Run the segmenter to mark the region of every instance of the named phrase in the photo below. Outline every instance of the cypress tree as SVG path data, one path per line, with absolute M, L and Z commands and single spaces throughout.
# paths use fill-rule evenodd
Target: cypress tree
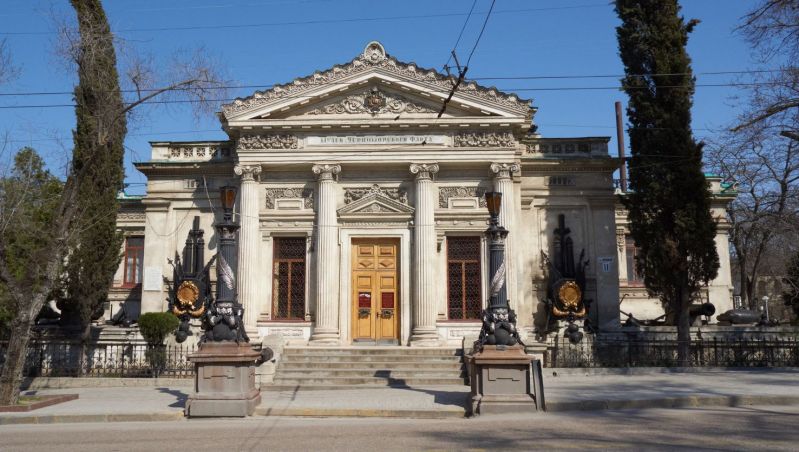
M 78 202 L 80 209 L 77 220 L 78 231 L 77 240 L 67 258 L 65 296 L 61 301 L 62 323 L 79 327 L 86 333 L 93 314 L 101 309 L 121 258 L 122 235 L 116 229 L 115 219 L 118 208 L 117 192 L 123 188 L 124 176 L 123 158 L 126 129 L 126 116 L 117 70 L 113 36 L 100 0 L 70 0 L 77 15 L 79 31 L 79 43 L 73 50 L 78 72 L 79 82 L 74 91 L 77 125 L 73 133 L 74 145 L 72 164 L 74 173 L 81 174 L 78 184 Z
M 684 22 L 677 0 L 616 0 L 615 9 L 623 24 L 616 28 L 620 57 L 625 67 L 624 90 L 630 98 L 627 109 L 631 155 L 629 162 L 630 192 L 623 196 L 623 202 L 629 212 L 631 234 L 640 250 L 636 264 L 643 274 L 647 290 L 662 300 L 669 320 L 677 325 L 679 345 L 677 355 L 681 365 L 688 365 L 690 333 L 689 307 L 698 296 L 700 289 L 716 276 L 720 262 L 715 247 L 716 224 L 710 213 L 710 193 L 708 183 L 702 171 L 702 144 L 695 141 L 691 128 L 691 109 L 695 83 L 686 47 L 688 36 L 698 21 Z

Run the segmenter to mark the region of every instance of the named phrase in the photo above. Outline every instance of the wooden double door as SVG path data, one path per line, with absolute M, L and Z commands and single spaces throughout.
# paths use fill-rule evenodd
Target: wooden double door
M 399 241 L 395 239 L 352 239 L 352 292 L 351 296 L 352 336 L 354 343 L 399 344 L 399 306 L 398 255 Z

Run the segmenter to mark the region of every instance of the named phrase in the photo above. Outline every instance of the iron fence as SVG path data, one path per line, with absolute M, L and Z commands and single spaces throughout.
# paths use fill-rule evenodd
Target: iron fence
M 612 367 L 678 367 L 678 340 L 594 340 L 573 344 L 565 338 L 560 338 L 548 349 L 544 358 L 544 365 L 548 367 L 577 368 Z M 750 339 L 707 338 L 700 340 L 691 340 L 690 345 L 689 366 L 694 367 L 799 367 L 799 340 L 795 338 L 770 338 Z
M 84 344 L 73 342 L 51 342 L 31 342 L 28 347 L 24 372 L 24 377 L 167 377 L 188 378 L 194 375 L 194 365 L 188 361 L 188 355 L 195 351 L 195 346 L 166 346 L 154 347 L 143 344 Z M 0 343 L 0 363 L 5 362 L 6 344 Z

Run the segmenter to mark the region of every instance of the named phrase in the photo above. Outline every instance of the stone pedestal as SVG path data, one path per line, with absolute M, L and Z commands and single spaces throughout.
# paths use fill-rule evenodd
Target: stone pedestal
M 538 405 L 542 405 L 543 399 L 543 386 L 539 380 L 534 382 L 532 370 L 534 358 L 524 352 L 524 348 L 520 345 L 508 347 L 486 345 L 481 352 L 477 353 L 469 358 L 471 390 L 470 410 L 472 415 L 499 414 L 518 412 L 536 412 Z M 539 397 L 539 404 L 535 398 Z
M 188 356 L 195 366 L 195 378 L 194 393 L 189 396 L 185 411 L 188 417 L 243 417 L 252 415 L 256 407 L 261 401 L 260 393 L 255 386 L 255 362 L 261 354 L 252 350 L 250 344 L 230 342 L 220 342 L 216 343 L 206 342 L 201 345 L 198 352 Z

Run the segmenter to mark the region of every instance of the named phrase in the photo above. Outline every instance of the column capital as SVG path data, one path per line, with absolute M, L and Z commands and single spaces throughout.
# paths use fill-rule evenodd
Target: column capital
M 337 164 L 314 164 L 312 168 L 313 173 L 317 175 L 319 180 L 333 180 L 337 174 L 341 173 L 341 166 Z
M 234 168 L 234 173 L 238 176 L 240 176 L 243 182 L 252 181 L 258 179 L 262 169 L 260 165 L 236 165 Z
M 432 179 L 433 175 L 439 171 L 439 165 L 436 163 L 412 163 L 409 169 L 411 173 L 416 175 L 416 180 L 428 179 Z
M 494 175 L 495 179 L 510 179 L 513 174 L 520 171 L 520 164 L 513 162 L 515 163 L 491 163 L 490 170 Z

